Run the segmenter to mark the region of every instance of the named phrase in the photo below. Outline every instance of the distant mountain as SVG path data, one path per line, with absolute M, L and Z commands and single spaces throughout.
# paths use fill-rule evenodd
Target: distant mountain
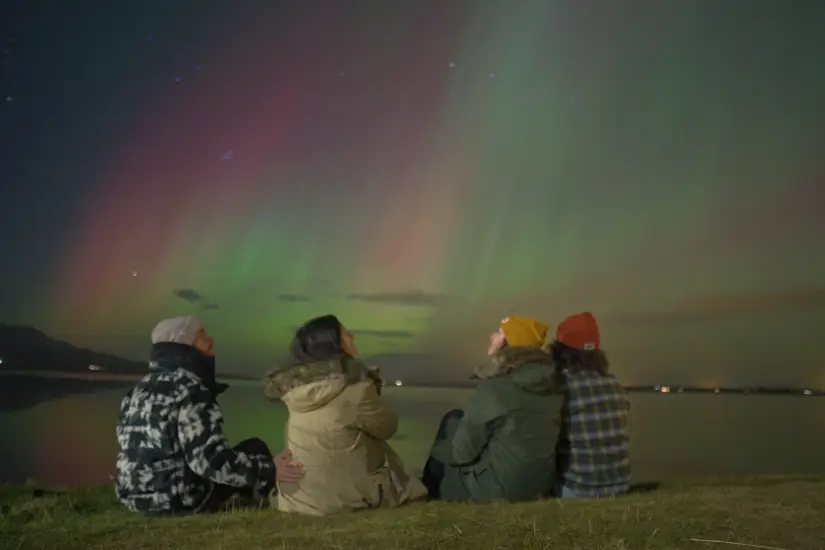
M 74 346 L 66 342 L 54 339 L 33 327 L 8 325 L 0 322 L 0 371 L 5 370 L 26 371 L 24 370 L 42 371 L 87 372 L 91 370 L 101 370 L 105 372 L 120 374 L 138 374 L 145 373 L 148 367 L 148 363 L 133 361 L 112 355 Z

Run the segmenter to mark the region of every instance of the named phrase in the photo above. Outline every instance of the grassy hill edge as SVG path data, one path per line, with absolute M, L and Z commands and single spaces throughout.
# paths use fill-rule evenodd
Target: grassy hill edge
M 707 479 L 668 483 L 653 491 L 609 499 L 584 501 L 557 500 L 479 505 L 437 502 L 418 503 L 395 509 L 366 511 L 325 518 L 291 516 L 269 509 L 231 511 L 220 515 L 172 518 L 147 518 L 124 511 L 114 499 L 111 487 L 60 490 L 35 496 L 31 487 L 0 486 L 0 548 L 21 549 L 113 549 L 132 550 L 156 548 L 246 550 L 257 548 L 279 549 L 308 548 L 361 549 L 481 549 L 485 548 L 564 549 L 617 549 L 746 548 L 753 545 L 791 550 L 825 548 L 825 475 Z M 744 546 L 702 541 L 723 541 Z

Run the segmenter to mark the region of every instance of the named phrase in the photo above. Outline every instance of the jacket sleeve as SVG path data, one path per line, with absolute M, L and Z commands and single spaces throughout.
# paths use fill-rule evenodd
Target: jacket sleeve
M 381 440 L 388 440 L 395 435 L 398 427 L 398 418 L 393 409 L 384 402 L 378 394 L 377 389 L 373 381 L 358 383 L 359 393 L 356 414 L 356 426 L 371 436 Z
M 272 457 L 261 455 L 253 455 L 236 451 L 230 447 L 222 432 L 223 417 L 220 409 L 211 393 L 205 388 L 190 389 L 178 412 L 178 437 L 187 463 L 193 472 L 215 483 L 241 488 L 250 487 L 262 489 L 274 483 L 275 469 Z
M 472 464 L 477 461 L 488 444 L 499 422 L 504 416 L 494 392 L 490 391 L 489 382 L 482 382 L 477 388 L 465 408 L 464 415 L 458 422 L 451 440 L 451 456 L 447 458 L 446 463 L 459 466 Z

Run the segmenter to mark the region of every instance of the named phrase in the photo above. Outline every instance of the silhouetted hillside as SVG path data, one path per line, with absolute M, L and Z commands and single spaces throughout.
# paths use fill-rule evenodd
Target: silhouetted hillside
M 148 365 L 144 362 L 133 361 L 112 355 L 74 346 L 66 342 L 54 339 L 40 331 L 31 327 L 9 325 L 0 323 L 0 357 L 2 369 L 15 370 L 83 372 L 90 371 L 90 366 L 99 367 L 105 372 L 121 374 L 137 374 L 146 372 Z

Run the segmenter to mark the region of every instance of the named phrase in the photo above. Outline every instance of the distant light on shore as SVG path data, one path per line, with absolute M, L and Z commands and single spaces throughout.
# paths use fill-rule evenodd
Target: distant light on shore
M 395 383 L 395 385 L 400 387 L 400 386 L 404 385 L 403 384 L 401 380 L 396 380 Z

